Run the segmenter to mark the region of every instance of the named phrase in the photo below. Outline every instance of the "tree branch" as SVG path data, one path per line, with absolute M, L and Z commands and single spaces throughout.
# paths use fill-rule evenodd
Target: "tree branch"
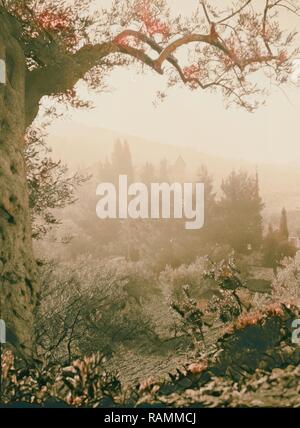
M 38 111 L 40 99 L 44 96 L 58 94 L 64 92 L 69 89 L 72 89 L 77 82 L 81 78 L 102 58 L 110 54 L 118 51 L 118 47 L 111 43 L 105 43 L 94 45 L 87 45 L 83 47 L 74 54 L 67 52 L 57 51 L 57 56 L 53 59 L 53 64 L 38 68 L 32 71 L 28 71 L 26 81 L 26 125 L 29 126 L 36 116 Z
M 247 6 L 251 4 L 252 0 L 246 0 L 239 8 L 215 23 L 210 20 L 204 1 L 200 1 L 206 18 L 210 24 L 210 34 L 200 34 L 190 33 L 180 36 L 166 45 L 166 40 L 159 43 L 154 38 L 142 32 L 130 29 L 123 31 L 111 41 L 94 45 L 86 45 L 74 53 L 64 50 L 56 44 L 55 40 L 51 38 L 51 43 L 44 49 L 41 45 L 42 55 L 42 66 L 27 73 L 26 86 L 27 95 L 26 114 L 26 120 L 27 126 L 31 124 L 38 111 L 40 99 L 44 96 L 57 95 L 72 89 L 79 79 L 84 77 L 89 70 L 100 64 L 105 57 L 114 54 L 120 54 L 127 55 L 146 65 L 159 74 L 164 74 L 163 65 L 166 61 L 174 67 L 183 83 L 192 83 L 199 82 L 199 86 L 204 89 L 211 86 L 211 83 L 202 83 L 194 76 L 187 76 L 173 55 L 179 48 L 194 43 L 200 43 L 210 46 L 223 55 L 217 57 L 221 62 L 227 58 L 226 71 L 233 70 L 236 66 L 242 74 L 246 67 L 255 64 L 269 64 L 273 61 L 278 61 L 281 65 L 283 57 L 279 53 L 273 54 L 267 33 L 268 11 L 273 8 L 287 5 L 280 0 L 273 2 L 266 0 L 262 16 L 261 36 L 265 49 L 253 51 L 247 55 L 242 51 L 245 47 L 238 33 L 234 33 L 240 45 L 235 47 L 231 36 L 224 40 L 216 30 L 216 26 L 221 25 L 229 28 L 228 21 L 243 11 Z M 157 58 L 153 59 L 139 46 L 140 42 L 158 54 Z M 134 43 L 129 44 L 130 38 L 134 38 Z M 49 62 L 46 55 L 49 54 Z M 206 66 L 208 67 L 209 57 Z
M 240 13 L 240 12 L 248 6 L 252 1 L 253 0 L 247 0 L 240 8 L 234 11 L 229 15 L 226 17 L 218 21 L 217 24 L 220 24 L 225 22 L 229 20 Z

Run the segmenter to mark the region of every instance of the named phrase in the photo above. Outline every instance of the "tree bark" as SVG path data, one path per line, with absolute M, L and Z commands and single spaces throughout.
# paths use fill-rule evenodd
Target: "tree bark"
M 26 66 L 24 54 L 18 40 L 19 29 L 17 23 L 0 7 L 0 58 L 6 62 L 6 84 L 0 83 L 0 300 L 0 318 L 5 321 L 7 328 L 7 342 L 18 352 L 27 357 L 31 356 L 34 321 L 34 310 L 37 300 L 38 289 L 36 279 L 36 268 L 32 248 L 30 216 L 26 183 L 27 183 L 24 156 L 25 110 L 25 88 Z

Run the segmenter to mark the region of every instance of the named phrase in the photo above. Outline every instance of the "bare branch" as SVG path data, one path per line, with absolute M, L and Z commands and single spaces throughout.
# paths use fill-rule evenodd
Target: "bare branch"
M 221 24 L 229 20 L 240 13 L 243 10 L 253 1 L 251 0 L 247 0 L 240 8 L 232 12 L 231 14 L 224 18 L 218 21 L 217 20 L 217 24 Z
M 212 22 L 210 18 L 207 10 L 206 5 L 204 0 L 201 0 L 200 2 L 202 6 L 205 16 L 209 24 L 213 23 Z

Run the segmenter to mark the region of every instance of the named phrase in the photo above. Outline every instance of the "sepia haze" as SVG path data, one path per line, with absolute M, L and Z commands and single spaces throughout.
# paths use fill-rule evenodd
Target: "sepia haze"
M 236 107 L 226 109 L 221 95 L 200 90 L 192 91 L 186 87 L 175 87 L 168 91 L 168 95 L 163 103 L 155 103 L 157 91 L 166 89 L 166 79 L 145 67 L 143 74 L 138 74 L 133 66 L 126 68 L 112 70 L 106 82 L 110 91 L 98 93 L 88 90 L 81 81 L 77 86 L 81 98 L 92 101 L 94 108 L 86 110 L 68 109 L 62 120 L 58 120 L 52 124 L 48 141 L 55 157 L 61 159 L 74 169 L 78 168 L 85 169 L 93 168 L 99 162 L 110 156 L 116 138 L 126 139 L 130 145 L 134 164 L 142 164 L 148 161 L 156 164 L 165 157 L 171 164 L 181 155 L 188 166 L 190 175 L 194 175 L 197 168 L 202 164 L 206 165 L 218 185 L 223 177 L 233 169 L 243 169 L 253 173 L 258 170 L 261 182 L 262 195 L 267 205 L 271 210 L 275 210 L 278 204 L 295 209 L 299 206 L 298 193 L 300 155 L 299 142 L 300 88 L 291 83 L 284 89 L 273 86 L 269 86 L 270 95 L 266 101 L 266 105 L 251 113 Z M 198 4 L 196 0 L 186 1 L 174 0 L 170 2 L 172 14 L 189 15 Z M 283 11 L 281 18 L 287 31 L 300 30 L 299 20 L 294 16 Z M 107 0 L 95 0 L 94 7 L 109 6 L 111 2 Z
M 70 110 L 68 122 L 65 118 L 63 128 L 57 121 L 50 132 L 68 135 L 75 121 L 79 124 L 113 130 L 123 134 L 135 135 L 148 140 L 172 145 L 191 146 L 202 152 L 219 156 L 245 160 L 257 163 L 281 163 L 300 162 L 299 138 L 300 88 L 292 84 L 283 90 L 274 86 L 269 86 L 270 93 L 266 105 L 251 114 L 240 108 L 231 108 L 226 111 L 221 95 L 200 90 L 192 91 L 185 87 L 172 88 L 164 102 L 154 106 L 157 90 L 164 90 L 166 86 L 165 78 L 145 68 L 142 75 L 137 73 L 134 67 L 112 70 L 107 80 L 110 91 L 99 93 L 88 91 L 82 83 L 77 84 L 79 93 L 84 99 L 92 100 L 94 106 L 93 110 L 80 111 Z M 179 0 L 170 1 L 172 14 L 189 15 L 198 4 L 196 0 L 183 1 Z M 292 14 L 287 14 L 283 11 L 281 16 L 284 26 L 288 31 L 299 30 L 299 20 Z M 86 152 L 85 145 L 76 143 L 72 148 L 80 156 Z M 107 0 L 95 0 L 94 7 L 109 6 L 111 2 Z M 100 145 L 106 142 L 98 140 Z M 299 44 L 299 35 L 296 42 Z
M 117 139 L 129 142 L 133 163 L 136 167 L 140 167 L 148 162 L 158 166 L 161 160 L 166 159 L 171 166 L 181 156 L 186 165 L 186 179 L 194 179 L 201 165 L 205 165 L 214 179 L 216 190 L 218 189 L 222 179 L 233 170 L 244 170 L 252 174 L 258 172 L 260 180 L 262 196 L 266 204 L 266 212 L 277 212 L 281 206 L 285 206 L 289 209 L 293 210 L 300 207 L 299 187 L 300 177 L 300 171 L 298 162 L 288 163 L 267 163 L 248 160 L 202 152 L 196 147 L 155 142 L 148 139 L 110 130 L 73 122 L 68 124 L 68 122 L 55 127 L 56 134 L 51 133 L 48 138 L 48 142 L 52 149 L 54 157 L 67 163 L 71 170 L 77 170 L 89 173 L 96 174 L 100 163 L 110 158 Z

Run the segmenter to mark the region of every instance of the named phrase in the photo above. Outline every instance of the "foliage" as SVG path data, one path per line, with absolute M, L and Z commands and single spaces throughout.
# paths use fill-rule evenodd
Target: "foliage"
M 27 180 L 29 195 L 29 203 L 31 212 L 32 226 L 32 235 L 34 239 L 41 239 L 55 227 L 60 224 L 56 211 L 58 209 L 62 209 L 75 203 L 76 199 L 75 193 L 77 188 L 87 181 L 89 177 L 78 174 L 70 174 L 66 165 L 64 165 L 59 161 L 54 161 L 50 156 L 51 151 L 47 146 L 45 139 L 46 135 L 45 126 L 28 129 L 26 137 L 25 158 L 26 162 Z
M 196 348 L 200 341 L 205 342 L 203 331 L 203 326 L 212 327 L 214 321 L 206 321 L 212 314 L 215 321 L 217 317 L 224 323 L 231 321 L 241 315 L 243 308 L 241 301 L 236 291 L 244 286 L 241 280 L 233 258 L 227 260 L 223 260 L 218 263 L 212 262 L 213 266 L 209 269 L 209 262 L 206 258 L 206 269 L 201 273 L 202 281 L 209 280 L 211 294 L 208 299 L 208 303 L 204 309 L 201 306 L 201 293 L 194 287 L 194 293 L 192 298 L 189 285 L 185 285 L 181 287 L 182 293 L 180 294 L 176 293 L 176 300 L 171 303 L 171 307 L 179 316 L 181 321 L 180 330 L 185 334 L 191 336 Z M 187 276 L 179 279 L 192 279 Z M 203 297 L 203 282 L 202 285 L 202 299 Z M 182 265 L 181 269 L 186 267 Z
M 253 1 L 230 1 L 227 7 L 221 9 L 213 2 L 200 2 L 200 6 L 188 17 L 173 15 L 166 0 L 114 0 L 109 8 L 93 9 L 88 0 L 61 1 L 57 0 L 2 0 L 3 7 L 17 20 L 20 42 L 27 61 L 27 67 L 32 73 L 29 77 L 29 86 L 33 88 L 35 106 L 31 114 L 36 114 L 39 101 L 45 95 L 50 95 L 63 102 L 70 102 L 77 107 L 83 106 L 76 94 L 75 84 L 82 78 L 93 88 L 105 88 L 104 77 L 113 68 L 134 62 L 147 66 L 157 73 L 168 75 L 168 85 L 185 84 L 193 90 L 198 89 L 221 92 L 229 105 L 236 104 L 251 112 L 263 102 L 267 91 L 253 76 L 261 72 L 275 83 L 281 85 L 287 84 L 293 68 L 293 59 L 299 54 L 293 47 L 295 32 L 285 31 L 279 13 L 282 9 L 292 14 L 297 14 L 299 10 L 297 0 L 290 0 L 289 5 L 283 0 L 272 2 L 265 0 L 260 6 Z M 181 64 L 175 56 L 179 48 L 186 48 L 186 61 Z M 45 85 L 45 80 L 51 71 L 58 71 L 55 77 Z M 160 98 L 164 98 L 164 93 L 160 90 Z M 197 41 L 196 49 L 190 48 Z M 28 117 L 30 124 L 34 117 Z M 163 67 L 167 62 L 170 67 Z
M 299 373 L 297 369 L 300 359 L 299 349 L 290 342 L 292 320 L 299 317 L 299 309 L 293 306 L 280 304 L 269 304 L 264 308 L 244 314 L 231 324 L 229 329 L 220 337 L 214 349 L 209 350 L 193 361 L 171 373 L 169 379 L 161 381 L 150 379 L 144 381 L 136 388 L 124 391 L 115 373 L 108 374 L 103 368 L 103 357 L 95 355 L 74 361 L 67 366 L 48 364 L 40 368 L 21 364 L 9 351 L 5 353 L 2 361 L 3 383 L 2 398 L 5 403 L 11 403 L 17 401 L 55 406 L 62 403 L 78 407 L 98 407 L 158 405 L 162 407 L 184 407 L 188 406 L 213 407 L 217 406 L 222 407 L 248 405 L 253 406 L 278 403 L 284 396 L 284 405 L 300 402 L 296 392 Z M 260 398 L 259 404 L 255 400 L 255 396 Z
M 237 293 L 237 291 L 246 286 L 241 278 L 241 273 L 236 264 L 235 260 L 232 256 L 227 260 L 223 260 L 218 263 L 212 262 L 214 267 L 204 273 L 204 276 L 209 278 L 216 282 L 220 291 L 220 296 L 213 296 L 212 300 L 209 303 L 208 311 L 209 311 L 218 315 L 221 321 L 225 323 L 233 319 L 241 314 L 243 309 L 242 303 Z
M 283 238 L 288 239 L 289 237 L 288 223 L 287 216 L 287 212 L 285 208 L 283 208 L 281 213 L 280 226 L 279 230 L 280 234 Z
M 289 233 L 288 228 L 287 213 L 285 209 L 283 209 L 281 215 L 279 229 L 274 231 L 273 228 L 270 224 L 269 228 L 268 233 L 265 237 L 263 243 L 263 263 L 268 267 L 272 267 L 276 275 L 277 273 L 277 269 L 280 265 L 281 261 L 285 258 L 294 258 L 296 254 L 297 250 L 294 244 L 289 241 Z
M 263 245 L 263 261 L 264 265 L 268 267 L 272 267 L 275 273 L 277 273 L 277 269 L 281 264 L 284 258 L 294 258 L 297 251 L 294 245 L 290 242 L 281 236 L 281 234 L 277 231 L 271 231 L 267 235 L 264 240 Z
M 217 296 L 213 296 L 208 305 L 207 311 L 215 315 L 224 323 L 230 322 L 241 314 L 241 308 L 234 297 L 230 291 L 224 290 L 221 297 Z
M 264 206 L 259 193 L 259 186 L 258 177 L 252 177 L 242 171 L 237 174 L 234 170 L 227 178 L 223 180 L 221 187 L 223 194 L 219 203 L 219 207 L 221 219 L 223 226 L 220 236 L 224 243 L 231 245 L 232 248 L 238 252 L 245 253 L 255 249 L 259 249 L 262 241 L 262 217 L 261 213 Z
M 49 398 L 54 383 L 59 369 L 58 367 L 50 367 L 47 369 L 30 368 L 23 365 L 21 367 L 17 367 L 18 361 L 10 351 L 6 351 L 2 356 L 2 399 L 4 403 L 22 401 L 30 403 L 40 403 Z
M 182 265 L 174 269 L 169 266 L 166 266 L 165 270 L 160 273 L 159 280 L 160 285 L 166 299 L 169 303 L 180 300 L 182 296 L 182 286 L 188 285 L 192 297 L 199 298 L 203 292 L 207 291 L 207 283 L 203 277 L 205 270 L 208 266 L 208 262 L 206 258 L 202 258 L 198 258 L 192 263 L 188 265 Z
M 209 278 L 216 282 L 219 288 L 226 290 L 235 290 L 239 288 L 244 286 L 240 277 L 240 269 L 236 266 L 236 262 L 234 256 L 232 256 L 227 260 L 222 260 L 218 263 L 211 260 L 210 261 L 212 264 L 212 268 L 204 272 L 204 277 Z
M 274 401 L 280 403 L 281 396 L 277 391 L 283 392 L 283 388 L 277 383 L 278 377 L 282 383 L 285 374 L 289 382 L 284 383 L 288 389 L 284 394 L 286 406 L 292 397 L 293 402 L 299 403 L 296 384 L 291 373 L 295 372 L 300 360 L 299 349 L 291 344 L 291 326 L 294 319 L 299 317 L 299 309 L 281 304 L 271 304 L 260 310 L 255 310 L 240 316 L 219 339 L 214 348 L 210 349 L 192 362 L 170 374 L 170 379 L 162 382 L 152 381 L 148 388 L 140 390 L 138 397 L 138 406 L 150 405 L 154 406 L 158 404 L 168 407 L 226 407 L 247 405 L 247 398 L 252 399 L 251 407 Z M 255 391 L 261 400 L 256 403 L 251 393 Z M 251 382 L 251 388 L 246 387 Z
M 242 314 L 235 320 L 230 324 L 227 330 L 229 332 L 233 332 L 245 329 L 246 327 L 259 325 L 260 324 L 262 325 L 267 319 L 273 316 L 277 317 L 284 318 L 285 314 L 283 304 L 279 303 L 273 303 L 275 304 L 270 303 L 258 309 L 254 309 L 247 313 Z M 286 307 L 289 309 L 289 306 Z
M 272 286 L 272 292 L 270 295 L 256 296 L 253 303 L 255 307 L 260 308 L 265 306 L 269 304 L 275 304 L 282 303 L 286 305 L 293 305 L 300 308 L 300 270 L 299 261 L 296 260 L 284 259 L 282 269 L 280 269 L 277 276 L 274 280 Z
M 131 261 L 145 260 L 159 273 L 167 266 L 178 268 L 183 264 L 192 264 L 196 258 L 209 254 L 214 258 L 220 259 L 222 251 L 225 258 L 232 250 L 232 244 L 248 255 L 254 251 L 261 239 L 261 232 L 262 220 L 260 212 L 262 206 L 258 192 L 258 179 L 249 177 L 247 173 L 241 173 L 235 176 L 236 185 L 240 190 L 235 202 L 228 202 L 226 198 L 218 200 L 214 191 L 213 180 L 204 165 L 198 171 L 196 181 L 202 181 L 205 186 L 205 227 L 195 231 L 185 230 L 184 219 L 146 219 L 128 220 L 108 219 L 95 222 L 95 206 L 98 200 L 94 190 L 100 182 L 106 182 L 118 183 L 119 174 L 126 174 L 130 181 L 138 177 L 143 179 L 148 184 L 157 180 L 164 182 L 172 180 L 178 181 L 177 171 L 174 164 L 168 165 L 162 161 L 162 165 L 147 164 L 140 168 L 132 163 L 132 158 L 129 146 L 126 142 L 116 141 L 111 157 L 104 162 L 98 162 L 92 170 L 93 176 L 88 184 L 78 191 L 79 202 L 72 209 L 65 211 L 69 221 L 69 232 L 74 238 L 67 257 L 72 258 L 82 255 L 87 247 L 90 253 L 96 257 L 116 256 L 125 257 Z M 240 208 L 240 213 L 235 213 L 237 204 Z M 253 201 L 249 203 L 250 193 L 253 197 Z M 224 181 L 230 181 L 232 174 Z M 226 199 L 227 209 L 223 210 Z M 250 240 L 253 244 L 249 250 Z M 235 221 L 233 225 L 232 215 Z
M 137 340 L 146 339 L 151 341 L 155 338 L 151 321 L 144 312 L 142 304 L 143 300 L 155 295 L 155 289 L 151 288 L 151 274 L 147 272 L 143 264 L 129 263 L 122 259 L 108 260 L 95 260 L 90 257 L 80 258 L 76 263 L 64 263 L 60 264 L 46 263 L 41 266 L 41 302 L 37 312 L 36 327 L 36 351 L 41 359 L 50 359 L 54 361 L 70 361 L 79 355 L 92 353 L 98 351 L 110 356 L 120 343 Z M 147 283 L 147 274 L 149 279 Z
M 12 352 L 6 351 L 2 357 L 2 392 L 1 399 L 5 404 L 20 402 L 34 404 L 43 404 L 48 403 L 54 406 L 60 403 L 77 407 L 94 407 L 104 404 L 112 404 L 114 399 L 121 391 L 121 385 L 115 373 L 110 374 L 105 371 L 103 367 L 103 357 L 97 354 L 74 361 L 69 366 L 65 366 L 58 364 L 49 364 L 42 366 L 29 364 L 22 361 L 15 357 Z
M 286 260 L 284 264 L 284 268 L 279 273 L 272 286 L 272 296 L 276 301 L 280 301 L 289 304 L 294 304 L 300 307 L 300 270 L 299 261 L 290 261 Z
M 95 354 L 91 357 L 84 357 L 83 359 L 74 361 L 72 365 L 63 369 L 59 378 L 59 381 L 63 383 L 62 391 L 64 391 L 63 396 L 66 396 L 68 404 L 77 406 L 98 406 L 102 403 L 104 404 L 113 403 L 113 397 L 120 393 L 121 389 L 121 385 L 116 375 L 107 373 L 102 367 L 103 358 L 99 354 Z
M 188 286 L 183 286 L 183 299 L 178 303 L 173 302 L 170 307 L 179 315 L 182 322 L 180 330 L 185 334 L 190 335 L 194 343 L 196 349 L 200 341 L 205 345 L 205 341 L 203 331 L 203 327 L 205 324 L 203 317 L 204 314 L 197 304 L 197 301 L 190 296 Z

